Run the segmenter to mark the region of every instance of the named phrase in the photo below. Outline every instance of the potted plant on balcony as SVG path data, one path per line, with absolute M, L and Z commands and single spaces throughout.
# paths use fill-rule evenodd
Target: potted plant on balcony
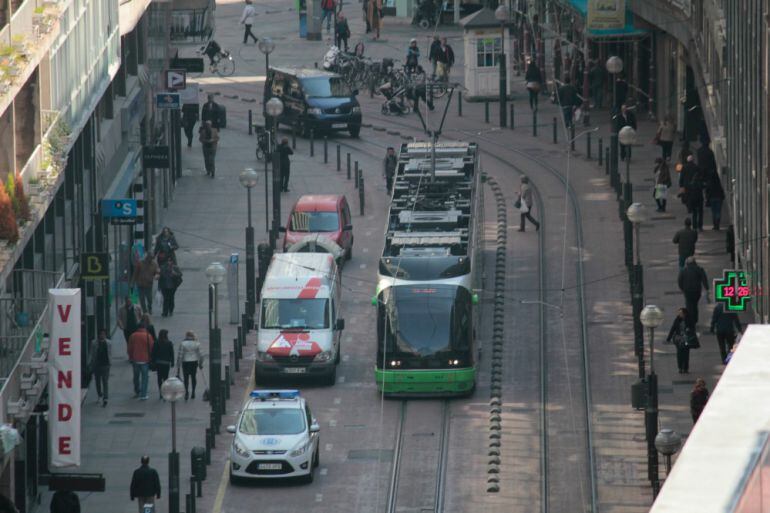
M 29 178 L 28 183 L 27 183 L 30 196 L 39 196 L 42 191 L 42 184 L 37 176 L 33 176 Z
M 15 54 L 19 55 L 20 54 L 26 54 L 27 50 L 26 45 L 26 37 L 22 34 L 16 34 L 12 36 L 12 43 L 11 45 L 13 49 Z
M 5 240 L 8 246 L 12 246 L 18 241 L 19 237 L 18 227 L 11 201 L 4 187 L 0 187 L 0 240 Z
M 18 220 L 23 224 L 31 220 L 31 214 L 29 200 L 24 190 L 24 183 L 21 174 L 17 172 L 14 179 L 14 211 Z

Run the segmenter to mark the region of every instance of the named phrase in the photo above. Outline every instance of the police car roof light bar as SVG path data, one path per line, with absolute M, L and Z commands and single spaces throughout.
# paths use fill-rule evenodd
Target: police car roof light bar
M 255 390 L 250 393 L 250 397 L 263 401 L 271 399 L 297 399 L 300 395 L 299 390 Z

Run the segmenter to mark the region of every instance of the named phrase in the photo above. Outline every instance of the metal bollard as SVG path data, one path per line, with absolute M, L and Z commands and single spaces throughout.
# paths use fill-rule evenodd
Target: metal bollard
M 224 379 L 225 377 L 224 386 L 224 396 L 225 400 L 230 400 L 230 392 L 231 376 L 230 378 L 231 369 L 228 363 L 225 367 L 225 372 Z
M 202 493 L 202 481 L 200 480 L 196 480 L 196 489 L 197 487 L 196 493 L 196 497 L 201 498 L 202 498 L 203 494 Z
M 328 137 L 324 135 L 324 143 L 323 147 L 324 151 L 324 163 L 328 165 Z
M 185 503 L 186 513 L 193 513 L 193 509 L 192 502 L 193 499 L 190 494 L 186 494 L 185 497 Z
M 591 132 L 586 133 L 586 153 L 587 159 L 591 160 Z
M 513 101 L 510 105 L 510 128 L 513 129 L 515 128 L 514 117 L 514 104 Z
M 361 171 L 360 170 L 359 179 L 359 195 L 360 213 L 361 217 L 365 215 L 365 198 L 364 183 L 364 179 Z
M 553 116 L 552 133 L 552 140 L 553 144 L 557 144 L 558 140 L 557 125 L 557 118 Z
M 314 66 L 317 70 L 318 69 L 318 65 L 317 61 L 315 63 L 314 61 Z
M 532 127 L 533 137 L 537 137 L 538 133 L 538 128 L 537 109 L 536 109 L 532 111 L 532 120 L 533 118 Z
M 489 123 L 489 101 L 487 100 L 484 101 L 485 117 L 485 122 L 488 123 Z
M 205 431 L 205 461 L 206 465 L 210 465 L 211 461 L 211 451 L 210 440 L 211 432 L 210 428 L 206 428 Z
M 341 169 L 341 148 L 340 144 L 337 144 L 336 151 L 336 170 L 338 173 Z
M 462 117 L 462 91 L 461 91 L 459 92 L 458 93 L 458 117 Z
M 346 153 L 346 158 L 347 176 L 347 180 L 351 180 L 351 155 L 348 151 L 348 153 Z
M 311 130 L 310 133 L 310 156 L 313 157 L 314 155 L 314 130 Z
M 213 435 L 219 434 L 219 426 L 217 421 L 217 417 L 218 411 L 210 411 L 210 422 L 211 430 Z M 216 437 L 212 436 L 212 441 L 211 445 L 212 449 L 215 448 L 215 438 Z
M 190 494 L 186 494 L 190 496 L 190 502 L 191 510 L 188 510 L 188 513 L 195 513 L 196 505 L 196 500 L 195 496 L 196 490 L 195 479 L 192 477 L 190 477 Z
M 570 149 L 571 151 L 575 151 L 575 129 L 574 122 L 570 124 Z
M 292 125 L 292 131 L 291 129 L 292 137 L 292 148 L 293 150 L 296 149 L 296 126 Z
M 249 109 L 248 112 L 248 135 L 252 135 L 253 133 L 253 114 L 251 109 Z
M 609 156 L 610 152 L 609 148 L 605 148 L 604 151 L 605 174 L 608 175 L 610 174 L 610 158 Z
M 229 384 L 230 386 L 235 385 L 235 372 L 237 371 L 235 362 L 236 360 L 234 351 L 230 351 L 229 354 L 230 369 L 234 371 L 230 373 L 229 380 Z
M 602 137 L 598 137 L 598 165 L 602 167 L 603 161 L 603 141 Z
M 355 161 L 354 166 L 354 188 L 358 188 L 359 165 L 358 161 Z
M 239 372 L 239 367 L 238 344 L 238 339 L 237 337 L 233 339 L 233 351 L 230 353 L 235 356 L 232 362 L 236 373 Z

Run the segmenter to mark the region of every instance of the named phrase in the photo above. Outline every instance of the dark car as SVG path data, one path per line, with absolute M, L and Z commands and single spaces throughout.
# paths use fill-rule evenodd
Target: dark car
M 361 109 L 356 97 L 357 91 L 351 89 L 341 76 L 332 73 L 315 69 L 289 68 L 269 68 L 264 90 L 265 100 L 275 97 L 281 98 L 285 107 L 277 122 L 293 126 L 306 137 L 312 129 L 316 134 L 323 131 L 347 130 L 353 138 L 358 136 L 361 128 Z

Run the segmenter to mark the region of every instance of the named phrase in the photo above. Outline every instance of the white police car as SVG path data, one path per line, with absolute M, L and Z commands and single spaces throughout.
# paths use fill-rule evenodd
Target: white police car
M 235 484 L 242 479 L 303 477 L 306 482 L 312 482 L 315 468 L 319 465 L 319 425 L 312 415 L 308 406 L 297 390 L 254 390 L 246 403 L 236 425 L 227 426 L 227 431 L 234 434 L 230 457 L 230 483 Z

